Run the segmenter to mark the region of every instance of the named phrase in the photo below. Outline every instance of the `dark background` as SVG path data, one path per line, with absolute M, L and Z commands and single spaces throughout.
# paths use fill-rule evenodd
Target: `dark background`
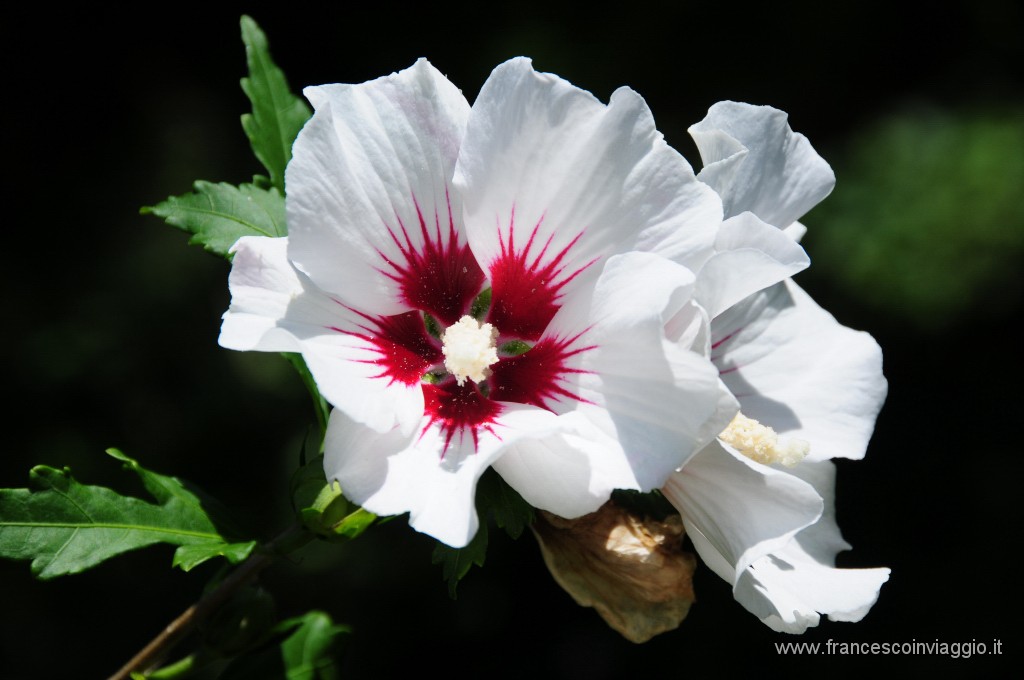
M 717 100 L 732 99 L 781 107 L 837 171 L 837 192 L 806 218 L 812 269 L 797 279 L 844 323 L 872 332 L 883 348 L 890 392 L 866 460 L 839 463 L 839 521 L 854 550 L 839 557 L 842 566 L 890 566 L 893 573 L 871 613 L 860 624 L 823 623 L 800 638 L 774 634 L 733 601 L 728 586 L 702 566 L 696 577 L 698 601 L 680 628 L 639 647 L 620 639 L 590 610 L 579 608 L 549 579 L 532 536 L 514 542 L 495 533 L 485 569 L 474 569 L 452 602 L 431 555 L 432 543 L 399 519 L 345 547 L 317 546 L 264 574 L 282 618 L 320 607 L 356 630 L 346 668 L 352 678 L 440 670 L 445 676 L 620 678 L 662 673 L 677 677 L 745 672 L 840 672 L 859 665 L 941 671 L 945 677 L 996 674 L 1020 657 L 1009 619 L 1020 607 L 1018 568 L 1007 550 L 1020 531 L 1021 295 L 1024 92 L 1023 15 L 1019 2 L 948 3 L 788 3 L 775 7 L 695 3 L 488 4 L 320 3 L 165 5 L 142 11 L 3 9 L 5 200 L 2 279 L 4 326 L 2 487 L 24 487 L 32 465 L 71 466 L 79 480 L 134 491 L 132 478 L 102 452 L 115 445 L 151 469 L 187 478 L 226 501 L 253 534 L 268 539 L 288 523 L 287 484 L 309 416 L 306 396 L 287 365 L 275 356 L 231 353 L 215 345 L 221 316 L 228 304 L 226 263 L 186 244 L 186 235 L 137 210 L 188 190 L 195 178 L 239 183 L 259 171 L 237 119 L 249 106 L 237 83 L 246 70 L 237 17 L 250 12 L 267 32 L 274 56 L 296 90 L 309 83 L 360 82 L 399 70 L 425 55 L 472 99 L 494 65 L 520 53 L 605 100 L 616 87 L 629 84 L 646 98 L 669 142 L 700 166 L 686 130 Z M 32 580 L 27 563 L 0 562 L 0 678 L 105 677 L 197 597 L 216 567 L 206 565 L 189 574 L 169 569 L 172 548 L 154 547 L 113 560 L 93 571 L 44 583 Z M 778 658 L 773 641 L 1004 642 L 1002 658 Z

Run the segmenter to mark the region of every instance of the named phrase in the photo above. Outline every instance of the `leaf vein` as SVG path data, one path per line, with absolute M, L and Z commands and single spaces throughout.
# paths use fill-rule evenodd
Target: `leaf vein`
M 72 529 L 76 532 L 85 529 L 118 529 L 148 533 L 159 533 L 210 539 L 219 542 L 223 542 L 223 538 L 217 533 L 198 531 L 172 527 L 167 527 L 101 522 L 95 522 L 87 524 L 82 524 L 55 522 L 32 522 L 0 521 L 0 528 L 25 528 Z
M 274 237 L 275 235 L 262 228 L 255 224 L 242 219 L 237 216 L 211 209 L 202 209 L 202 208 L 178 205 L 177 208 L 184 212 L 190 212 L 217 217 L 238 223 L 259 233 L 269 237 Z

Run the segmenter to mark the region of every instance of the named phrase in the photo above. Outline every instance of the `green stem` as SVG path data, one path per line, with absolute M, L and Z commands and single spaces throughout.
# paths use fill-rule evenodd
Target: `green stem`
M 193 629 L 223 605 L 240 588 L 254 579 L 280 555 L 290 553 L 314 539 L 314 535 L 297 522 L 280 534 L 262 549 L 245 560 L 221 583 L 171 622 L 116 673 L 109 680 L 129 680 L 133 674 L 151 667 Z

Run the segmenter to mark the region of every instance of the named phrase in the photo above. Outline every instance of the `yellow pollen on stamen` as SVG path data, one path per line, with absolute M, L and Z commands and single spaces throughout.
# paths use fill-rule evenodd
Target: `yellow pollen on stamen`
M 465 315 L 458 322 L 447 328 L 441 336 L 443 344 L 442 351 L 445 357 L 444 364 L 448 371 L 455 376 L 459 386 L 463 385 L 467 378 L 479 383 L 487 378 L 491 373 L 488 367 L 498 361 L 496 342 L 499 332 L 489 323 L 481 324 L 471 316 Z
M 810 449 L 810 445 L 806 440 L 794 439 L 780 443 L 777 433 L 770 427 L 765 426 L 755 420 L 738 413 L 729 425 L 719 436 L 721 440 L 752 460 L 764 464 L 779 463 L 787 467 L 793 467 L 805 458 Z

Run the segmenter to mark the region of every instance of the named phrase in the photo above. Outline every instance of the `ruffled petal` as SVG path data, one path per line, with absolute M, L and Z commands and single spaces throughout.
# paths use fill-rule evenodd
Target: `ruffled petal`
M 231 249 L 233 257 L 229 281 L 231 304 L 225 313 L 218 342 L 222 347 L 243 351 L 299 351 L 298 338 L 281 326 L 291 302 L 309 288 L 312 302 L 319 295 L 322 301 L 328 297 L 313 286 L 293 268 L 287 259 L 287 238 L 247 237 L 240 238 Z M 330 312 L 318 313 L 314 302 L 311 317 L 304 319 L 305 325 L 322 329 L 325 321 L 334 322 Z
M 830 620 L 852 622 L 861 620 L 877 600 L 881 586 L 888 580 L 890 572 L 888 568 L 854 569 L 839 569 L 824 565 L 808 557 L 798 537 L 791 546 L 781 549 L 778 553 L 760 559 L 742 576 L 736 590 L 736 599 L 775 631 L 799 634 L 820 623 L 820 614 L 827 614 Z
M 557 412 L 578 411 L 616 443 L 616 455 L 624 455 L 640 489 L 647 491 L 662 486 L 667 476 L 719 433 L 736 414 L 736 404 L 718 378 L 717 370 L 707 359 L 666 337 L 665 326 L 689 301 L 695 279 L 688 269 L 651 254 L 632 253 L 609 258 L 594 289 L 583 289 L 568 299 L 544 335 L 556 342 L 571 338 L 560 383 L 561 391 L 546 406 Z
M 424 59 L 407 70 L 359 85 L 327 85 L 304 90 L 316 111 L 297 138 L 286 174 L 288 220 L 290 237 L 289 256 L 297 267 L 333 295 L 360 311 L 389 315 L 451 299 L 451 307 L 463 307 L 479 290 L 484 279 L 461 236 L 461 203 L 449 187 L 470 107 L 458 89 Z M 452 324 L 462 312 L 444 308 L 431 311 Z
M 781 433 L 810 442 L 809 460 L 823 460 L 835 457 L 862 458 L 887 391 L 880 348 L 870 335 L 844 327 L 789 279 L 740 303 L 712 321 L 713 350 L 712 359 L 720 370 L 722 379 L 739 401 L 742 412 Z
M 325 441 L 324 464 L 327 479 L 338 481 L 346 497 L 378 515 L 393 515 L 409 512 L 411 527 L 456 548 L 465 546 L 477 532 L 479 521 L 475 507 L 475 489 L 480 476 L 507 448 L 526 436 L 544 436 L 559 427 L 556 415 L 537 408 L 515 404 L 501 404 L 501 411 L 490 427 L 471 436 L 467 431 L 457 432 L 453 437 L 427 415 L 410 436 L 395 430 L 385 433 L 376 432 L 353 420 L 337 408 L 332 412 Z
M 835 176 L 828 164 L 818 155 L 805 137 L 792 131 L 787 122 L 788 115 L 774 108 L 726 101 L 713 104 L 704 120 L 688 129 L 699 149 L 705 167 L 697 176 L 716 190 L 722 198 L 726 218 L 748 211 L 752 212 L 765 222 L 780 228 L 788 227 L 829 194 L 835 183 Z
M 228 349 L 302 353 L 323 396 L 337 408 L 347 411 L 351 417 L 375 430 L 385 432 L 397 426 L 407 434 L 423 414 L 423 397 L 418 374 L 414 381 L 395 380 L 382 375 L 381 348 L 368 337 L 362 327 L 367 323 L 319 288 L 290 264 L 287 258 L 288 238 L 243 237 L 233 248 L 234 255 L 229 283 L 232 299 L 230 307 L 224 316 L 219 342 Z M 404 361 L 414 363 L 416 356 L 411 353 Z
M 796 535 L 795 539 L 772 554 L 756 561 L 741 576 L 735 590 L 737 600 L 775 631 L 801 634 L 809 627 L 818 625 L 821 614 L 827 614 L 830 620 L 854 622 L 861 620 L 877 600 L 880 588 L 888 579 L 890 571 L 886 568 L 856 569 L 839 569 L 834 567 L 836 553 L 851 547 L 842 539 L 834 515 L 834 490 L 835 468 L 831 462 L 803 463 L 794 470 L 813 484 L 825 499 L 825 512 L 818 522 Z
M 668 480 L 662 490 L 668 500 L 679 510 L 696 549 L 705 563 L 724 579 L 735 585 L 739 574 L 751 563 L 788 543 L 797 532 L 815 522 L 821 515 L 823 507 L 822 499 L 811 485 L 791 475 L 751 461 L 716 442 L 704 448 Z
M 683 157 L 665 144 L 642 97 L 626 88 L 615 91 L 607 107 L 588 93 L 555 76 L 534 71 L 528 59 L 517 58 L 498 66 L 486 81 L 473 107 L 455 174 L 455 184 L 464 196 L 467 234 L 478 260 L 491 274 L 495 306 L 510 308 L 495 323 L 503 332 L 526 316 L 538 316 L 543 306 L 548 317 L 527 324 L 538 335 L 555 311 L 554 299 L 570 290 L 573 279 L 599 258 L 633 249 L 653 251 L 687 264 L 698 264 L 710 254 L 714 233 L 722 218 L 718 196 L 697 180 Z
M 805 269 L 811 263 L 805 252 L 794 239 L 784 232 L 760 220 L 753 213 L 746 212 L 724 221 L 715 241 L 715 253 L 698 273 L 696 297 L 712 318 L 749 296 Z

